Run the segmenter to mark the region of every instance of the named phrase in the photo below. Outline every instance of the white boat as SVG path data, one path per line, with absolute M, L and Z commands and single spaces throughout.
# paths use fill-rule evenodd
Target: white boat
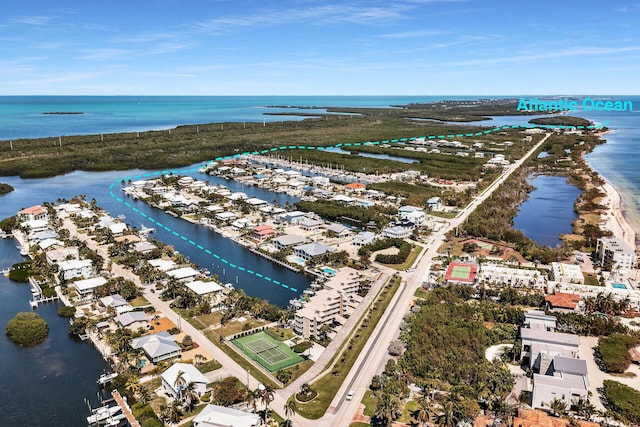
M 100 385 L 104 385 L 111 382 L 111 381 L 117 377 L 118 377 L 118 373 L 114 372 L 113 373 L 107 374 L 102 374 L 96 382 Z
M 300 301 L 296 299 L 293 299 L 289 301 L 289 305 L 290 305 L 294 308 L 298 309 L 303 307 L 303 303 Z
M 141 224 L 141 227 L 139 233 L 144 236 L 146 236 L 150 234 L 155 232 L 155 228 L 151 227 L 145 227 L 144 224 Z
M 94 410 L 92 415 L 87 417 L 87 423 L 92 426 L 93 425 L 104 424 L 105 421 L 110 421 L 121 410 L 119 406 L 114 406 L 110 407 L 104 406 Z

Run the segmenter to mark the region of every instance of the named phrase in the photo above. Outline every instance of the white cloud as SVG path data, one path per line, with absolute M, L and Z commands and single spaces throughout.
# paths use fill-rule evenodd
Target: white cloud
M 15 23 L 31 25 L 38 26 L 43 26 L 48 24 L 55 17 L 49 16 L 15 16 L 10 19 L 10 21 Z

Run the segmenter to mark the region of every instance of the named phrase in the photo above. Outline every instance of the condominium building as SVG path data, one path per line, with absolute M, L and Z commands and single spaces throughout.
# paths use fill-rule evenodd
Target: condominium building
M 634 268 L 636 261 L 636 255 L 633 249 L 622 239 L 611 237 L 603 237 L 598 240 L 596 250 L 596 259 L 601 266 L 605 266 L 610 265 L 611 270 L 617 269 L 630 271 Z

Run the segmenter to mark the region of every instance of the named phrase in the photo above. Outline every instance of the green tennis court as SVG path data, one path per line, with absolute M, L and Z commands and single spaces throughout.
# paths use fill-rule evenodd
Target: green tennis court
M 457 265 L 455 266 L 454 266 L 451 273 L 451 277 L 455 279 L 466 279 L 470 276 L 471 272 L 471 268 L 468 266 L 461 266 Z
M 286 344 L 276 340 L 263 331 L 251 335 L 232 340 L 232 342 L 250 358 L 254 360 L 271 372 L 277 371 L 299 363 L 304 360 L 301 356 L 292 351 Z

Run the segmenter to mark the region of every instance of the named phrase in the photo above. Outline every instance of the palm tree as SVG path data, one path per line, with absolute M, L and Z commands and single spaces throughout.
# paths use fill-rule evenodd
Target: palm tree
M 563 400 L 556 398 L 554 398 L 549 404 L 549 408 L 550 408 L 554 416 L 559 416 L 565 413 L 567 405 Z
M 203 363 L 206 362 L 206 357 L 201 354 L 197 353 L 194 357 L 195 366 L 198 366 Z
M 195 390 L 195 386 L 193 382 L 189 382 L 186 386 L 182 392 L 182 396 L 185 403 L 186 410 L 189 412 L 193 411 L 194 408 L 199 399 L 197 394 Z
M 159 417 L 160 421 L 164 424 L 168 423 L 170 419 L 169 412 L 169 407 L 165 404 L 164 403 L 160 405 L 159 410 Z
M 420 425 L 424 427 L 435 415 L 433 404 L 428 399 L 423 396 L 417 401 L 418 405 L 419 405 L 417 409 L 413 411 L 412 415 Z
M 284 406 L 284 411 L 286 418 L 286 424 L 290 426 L 290 417 L 296 414 L 296 404 L 294 399 L 289 399 Z
M 398 397 L 388 392 L 383 391 L 379 393 L 378 392 L 376 409 L 374 415 L 377 420 L 384 426 L 389 426 L 392 424 L 393 420 L 399 417 L 401 413 L 400 408 L 400 401 Z
M 257 390 L 248 390 L 247 396 L 248 402 L 247 402 L 250 407 L 252 407 L 254 414 L 257 410 L 257 403 L 260 397 L 260 390 L 256 389 Z
M 168 410 L 168 414 L 169 422 L 171 423 L 175 423 L 179 422 L 182 415 L 181 405 L 179 401 L 175 400 L 174 400 L 170 406 Z
M 459 419 L 456 413 L 457 408 L 455 402 L 452 400 L 448 400 L 442 407 L 441 412 L 437 415 L 436 420 L 436 424 L 440 427 L 455 427 L 460 420 Z
M 182 393 L 183 389 L 188 385 L 184 376 L 185 372 L 181 370 L 178 370 L 174 384 L 173 383 L 174 388 L 178 394 L 176 398 L 182 401 L 183 397 Z
M 274 400 L 274 395 L 275 389 L 270 385 L 264 385 L 264 383 L 260 389 L 260 399 L 265 406 L 265 412 L 264 421 L 266 422 L 268 419 L 269 404 Z
M 140 391 L 140 390 L 143 386 L 139 383 L 139 377 L 136 375 L 131 375 L 128 379 L 125 386 L 125 390 L 130 393 L 130 395 L 135 397 Z

